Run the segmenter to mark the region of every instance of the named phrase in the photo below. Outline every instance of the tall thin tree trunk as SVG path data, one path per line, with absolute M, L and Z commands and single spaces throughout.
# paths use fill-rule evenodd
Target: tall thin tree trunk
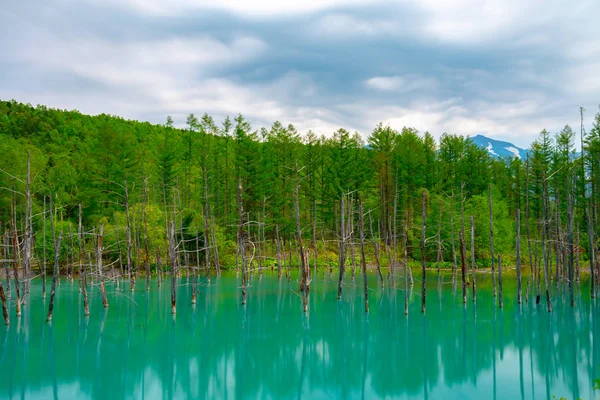
M 501 256 L 499 253 L 498 258 L 498 276 L 499 282 L 498 280 L 499 287 L 498 285 L 499 293 L 499 308 L 503 308 L 503 291 L 502 270 L 502 265 Z
M 102 303 L 105 309 L 109 306 L 106 294 L 104 278 L 104 275 L 102 271 L 103 265 L 103 260 L 102 256 L 103 250 L 103 224 L 100 224 L 99 229 L 97 240 L 96 261 L 99 279 L 100 281 L 100 288 L 102 299 Z
M 467 298 L 467 294 L 466 271 L 466 251 L 464 237 L 462 230 L 459 234 L 459 241 L 461 260 L 461 272 L 462 282 L 463 304 L 466 304 Z
M 455 247 L 455 234 L 453 220 L 453 205 L 451 202 L 450 207 L 450 223 L 451 239 L 451 243 L 453 259 L 452 272 L 452 276 L 453 282 L 455 281 L 457 269 L 457 253 Z
M 0 283 L 0 299 L 2 307 L 2 311 L 6 327 L 10 325 L 9 312 L 8 314 L 6 299 L 3 286 L 1 282 Z
M 11 297 L 11 293 L 10 270 L 10 263 L 11 265 L 10 256 L 11 258 L 10 249 L 10 231 L 6 229 L 3 239 L 5 265 L 6 285 L 7 283 L 6 295 L 9 300 Z
M 149 254 L 148 235 L 147 226 L 146 205 L 148 201 L 147 190 L 147 178 L 144 177 L 143 182 L 143 198 L 142 207 L 143 229 L 143 233 L 144 249 L 145 255 L 144 255 L 146 275 L 146 290 L 149 291 L 150 287 L 150 275 L 151 275 L 149 259 Z
M 595 272 L 595 263 L 596 265 L 595 256 L 595 238 L 591 212 L 589 208 L 586 211 L 587 221 L 587 225 L 589 241 L 589 248 L 590 268 L 590 272 L 591 276 L 590 281 L 590 288 L 591 298 L 595 298 L 595 279 L 596 281 Z
M 129 199 L 127 186 L 127 182 L 125 179 L 124 183 L 125 201 L 126 223 L 126 240 L 127 262 L 127 268 L 129 276 L 130 282 L 130 291 L 133 292 L 135 287 L 135 272 L 133 269 L 132 255 L 131 242 L 131 227 L 130 222 L 129 203 Z
M 84 314 L 87 318 L 90 315 L 88 298 L 87 285 L 87 267 L 83 265 L 83 254 L 84 236 L 84 232 L 82 222 L 82 209 L 81 204 L 79 204 L 78 227 L 78 250 L 79 272 L 79 279 L 84 299 L 83 303 L 84 309 Z
M 54 245 L 54 264 L 53 275 L 49 305 L 47 317 L 47 321 L 49 322 L 52 320 L 54 304 L 54 299 L 56 291 L 57 280 L 59 279 L 59 267 L 60 247 L 62 239 L 62 230 L 57 239 L 55 234 L 54 219 L 54 215 L 51 216 L 51 227 Z M 50 200 L 50 209 L 52 214 L 53 214 L 52 197 Z
M 408 254 L 407 247 L 408 235 L 407 231 L 408 229 L 407 225 L 408 223 L 406 220 L 404 224 L 403 234 L 403 238 L 404 242 L 403 245 L 404 261 L 403 259 L 404 266 L 403 270 L 404 276 L 404 307 L 405 315 L 408 316 L 409 309 L 408 304 L 408 276 L 407 272 L 408 268 Z
M 359 206 L 359 219 L 360 239 L 361 261 L 361 267 L 362 271 L 364 288 L 365 308 L 365 312 L 368 313 L 369 311 L 368 290 L 367 273 L 366 261 L 364 241 L 365 241 L 364 227 L 363 216 L 363 203 L 361 199 Z
M 340 236 L 341 234 L 340 241 L 340 250 L 339 259 L 340 269 L 338 283 L 338 297 L 337 295 L 338 300 L 341 300 L 342 294 L 342 287 L 344 271 L 345 255 L 345 222 L 344 218 L 345 208 L 345 195 L 342 195 L 341 204 L 341 211 Z
M 31 201 L 30 185 L 31 181 L 30 172 L 30 153 L 28 150 L 27 159 L 26 191 L 26 205 L 24 234 L 23 245 L 23 259 L 24 275 L 23 280 L 24 286 L 22 303 L 26 305 L 30 289 L 31 265 L 31 238 L 32 234 L 31 229 L 31 212 L 32 208 Z
M 275 235 L 276 235 L 275 239 L 276 251 L 276 255 L 278 271 L 278 279 L 281 279 L 282 270 L 281 257 L 280 240 L 278 224 L 276 224 L 275 227 Z
M 247 283 L 246 260 L 245 254 L 244 231 L 244 217 L 242 193 L 242 184 L 240 179 L 238 183 L 237 198 L 238 207 L 239 213 L 238 236 L 238 243 L 239 255 L 241 259 L 242 279 L 242 305 L 246 305 L 246 295 L 247 297 L 246 289 Z
M 19 271 L 18 273 L 19 265 L 18 242 L 18 238 L 16 228 L 15 226 L 13 233 L 13 259 L 14 257 L 13 269 L 14 283 L 16 291 L 16 301 L 15 299 L 16 316 L 19 317 L 21 316 L 21 297 L 19 277 Z
M 199 236 L 199 232 L 197 229 L 196 234 L 196 268 L 193 270 L 192 275 L 192 289 L 191 302 L 192 304 L 196 304 L 196 293 L 197 289 L 196 288 L 198 271 L 200 271 L 200 257 Z
M 176 269 L 175 238 L 175 222 L 171 221 L 169 236 L 170 263 L 171 265 L 171 298 L 172 314 L 175 315 L 176 313 Z
M 471 260 L 472 282 L 472 288 L 473 302 L 476 302 L 476 285 L 475 262 L 475 231 L 474 216 L 471 216 Z
M 495 258 L 494 250 L 493 223 L 493 208 L 492 191 L 492 187 L 490 183 L 489 188 L 489 209 L 490 241 L 491 263 L 492 284 L 493 292 L 493 296 L 496 297 L 496 289 L 495 268 L 495 264 L 494 266 Z
M 421 243 L 420 241 L 421 249 L 421 257 L 422 279 L 422 288 L 421 292 L 422 296 L 421 312 L 425 314 L 426 308 L 426 273 L 425 250 L 425 229 L 426 209 L 427 195 L 425 189 L 422 192 L 422 212 L 421 235 Z
M 304 252 L 302 238 L 302 233 L 300 221 L 299 202 L 299 173 L 298 164 L 296 161 L 296 171 L 295 194 L 295 214 L 297 233 L 297 239 L 299 248 L 302 273 L 301 290 L 303 294 L 303 311 L 306 312 L 308 311 L 308 295 L 310 282 L 308 278 L 308 269 L 305 257 L 306 256 Z
M 544 175 L 543 180 L 543 222 L 542 220 L 543 228 L 543 232 L 542 247 L 544 263 L 544 272 L 545 286 L 547 306 L 548 312 L 552 312 L 552 305 L 549 287 L 548 272 L 548 259 L 549 257 L 547 249 L 548 231 L 546 224 L 547 224 L 547 201 L 548 203 L 547 186 L 546 178 Z
M 520 209 L 517 209 L 516 220 L 516 263 L 517 285 L 517 298 L 518 304 L 522 304 L 522 288 L 521 267 L 521 260 L 520 237 L 520 230 L 521 220 Z
M 42 247 L 43 245 L 43 254 L 42 277 L 42 298 L 45 299 L 46 297 L 46 279 L 47 269 L 46 246 L 46 212 L 47 214 L 46 205 L 46 196 L 44 196 L 44 202 L 43 225 L 43 236 L 42 238 L 43 242 Z M 9 289 L 10 291 L 10 286 Z

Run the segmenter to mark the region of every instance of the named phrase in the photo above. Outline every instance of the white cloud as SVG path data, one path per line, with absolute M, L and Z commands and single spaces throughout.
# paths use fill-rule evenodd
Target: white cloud
M 367 87 L 373 89 L 381 91 L 402 92 L 409 92 L 418 90 L 429 91 L 435 91 L 437 83 L 435 79 L 430 77 L 426 77 L 419 74 L 408 74 L 403 76 L 379 76 L 370 78 L 364 82 Z
M 188 12 L 206 9 L 226 10 L 240 15 L 252 17 L 265 16 L 292 15 L 300 13 L 309 13 L 340 6 L 357 5 L 373 3 L 372 1 L 364 0 L 292 0 L 277 2 L 266 0 L 253 1 L 237 0 L 222 0 L 217 2 L 209 0 L 175 0 L 166 2 L 161 0 L 108 0 L 113 3 L 120 6 L 125 5 L 141 12 L 154 15 L 180 15 Z M 104 0 L 96 0 L 104 3 Z

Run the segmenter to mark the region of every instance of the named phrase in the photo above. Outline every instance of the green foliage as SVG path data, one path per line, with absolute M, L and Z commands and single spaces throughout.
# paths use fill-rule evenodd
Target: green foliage
M 420 259 L 422 192 L 426 190 L 426 261 L 430 267 L 437 267 L 439 243 L 442 268 L 453 261 L 452 241 L 456 252 L 464 220 L 466 246 L 470 253 L 470 215 L 475 217 L 475 255 L 479 266 L 490 265 L 488 184 L 493 184 L 495 250 L 510 260 L 514 253 L 516 209 L 522 210 L 522 235 L 529 221 L 533 241 L 540 237 L 537 221 L 541 219 L 543 183 L 547 182 L 554 213 L 562 217 L 563 230 L 566 224 L 566 200 L 574 177 L 578 180 L 576 220 L 581 232 L 585 232 L 584 208 L 591 196 L 596 204 L 600 185 L 597 161 L 600 150 L 600 113 L 596 115 L 593 129 L 585 137 L 583 160 L 574 160 L 574 132 L 568 125 L 554 137 L 545 130 L 541 132 L 528 160 L 495 160 L 466 136 L 444 133 L 437 142 L 432 135 L 406 126 L 399 131 L 379 123 L 367 140 L 342 128 L 322 136 L 310 131 L 302 136 L 294 126 L 276 122 L 268 129 L 255 130 L 242 115 L 226 119 L 219 125 L 206 113 L 200 119 L 191 113 L 179 128 L 170 116 L 162 126 L 105 115 L 93 116 L 0 100 L 0 223 L 6 228 L 17 213 L 17 229 L 22 230 L 27 152 L 31 154 L 34 231 L 42 231 L 43 196 L 52 195 L 57 212 L 57 230 L 78 227 L 78 205 L 82 204 L 84 229 L 92 230 L 104 223 L 106 254 L 113 258 L 118 254 L 115 225 L 121 241 L 125 238 L 125 180 L 128 188 L 132 239 L 140 248 L 146 231 L 151 260 L 160 248 L 163 258 L 168 247 L 165 229 L 174 218 L 179 232 L 183 229 L 185 238 L 203 238 L 205 218 L 216 239 L 222 265 L 235 266 L 236 235 L 239 218 L 236 198 L 239 186 L 245 221 L 252 221 L 248 231 L 255 239 L 259 220 L 268 243 L 273 243 L 276 227 L 287 246 L 295 241 L 294 191 L 298 164 L 300 221 L 305 240 L 318 239 L 319 253 L 318 265 L 336 265 L 342 195 L 348 195 L 355 209 L 361 200 L 373 223 L 373 236 L 379 240 L 382 265 L 387 265 L 395 231 L 399 250 L 404 244 L 403 232 L 406 227 L 409 258 Z M 352 215 L 356 243 L 358 220 L 356 208 Z M 135 263 L 145 256 L 143 248 L 133 255 Z M 584 166 L 587 180 L 574 173 Z M 39 252 L 43 235 L 38 234 L 35 241 Z M 266 255 L 271 259 L 275 250 L 269 244 Z M 46 223 L 47 256 L 51 250 Z M 581 245 L 587 246 L 587 234 L 581 234 Z M 91 238 L 85 239 L 89 251 L 94 247 Z M 526 204 L 530 204 L 529 220 L 525 219 Z M 143 203 L 145 207 L 147 224 L 143 224 Z M 328 241 L 326 254 L 321 242 Z M 374 257 L 368 249 L 370 263 Z

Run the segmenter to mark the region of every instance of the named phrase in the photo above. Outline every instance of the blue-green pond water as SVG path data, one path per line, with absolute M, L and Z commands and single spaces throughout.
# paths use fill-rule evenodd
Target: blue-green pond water
M 241 306 L 240 279 L 228 272 L 208 286 L 202 281 L 195 307 L 190 304 L 190 288 L 183 279 L 178 282 L 177 317 L 171 315 L 169 279 L 159 290 L 155 279 L 148 293 L 141 278 L 134 293 L 108 285 L 109 310 L 103 310 L 98 285 L 90 288 L 91 317 L 84 317 L 82 296 L 75 283 L 64 280 L 57 291 L 53 322 L 45 323 L 49 297 L 42 300 L 40 280 L 32 282 L 31 296 L 20 320 L 14 317 L 14 303 L 11 299 L 11 326 L 0 326 L 0 399 L 162 399 L 197 398 L 220 399 L 349 399 L 354 398 L 445 399 L 545 399 L 556 397 L 591 399 L 600 397 L 593 389 L 593 379 L 600 377 L 600 305 L 589 297 L 589 286 L 583 282 L 577 294 L 575 307 L 571 309 L 565 288 L 554 288 L 554 313 L 547 313 L 543 299 L 539 306 L 530 301 L 518 307 L 514 281 L 504 283 L 504 309 L 496 307 L 487 276 L 479 277 L 477 303 L 462 304 L 462 298 L 446 276 L 440 290 L 435 272 L 429 277 L 426 315 L 420 313 L 420 282 L 410 293 L 410 316 L 404 316 L 404 291 L 389 287 L 379 288 L 376 275 L 370 275 L 370 314 L 364 314 L 362 279 L 346 280 L 342 302 L 337 300 L 337 281 L 320 272 L 311 285 L 308 314 L 303 313 L 296 278 L 289 282 L 269 274 L 251 279 L 247 306 Z

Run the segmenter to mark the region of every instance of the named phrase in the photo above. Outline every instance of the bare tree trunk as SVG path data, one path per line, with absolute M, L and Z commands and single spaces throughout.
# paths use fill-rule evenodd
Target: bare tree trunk
M 204 243 L 205 259 L 206 271 L 207 283 L 210 284 L 210 246 L 208 238 L 208 220 L 207 222 L 208 214 L 208 205 L 205 201 L 204 210 L 205 208 L 204 225 L 204 230 L 203 235 Z
M 13 259 L 14 257 L 13 269 L 14 283 L 16 291 L 16 298 L 15 302 L 16 312 L 16 316 L 19 317 L 21 316 L 21 298 L 19 278 L 19 271 L 18 273 L 19 266 L 18 243 L 18 239 L 17 232 L 15 226 L 13 233 Z
M 451 239 L 451 243 L 453 259 L 452 274 L 452 278 L 454 283 L 455 279 L 457 270 L 457 253 L 455 247 L 455 235 L 453 221 L 453 205 L 451 202 L 450 209 L 450 221 Z
M 6 327 L 10 325 L 10 321 L 8 312 L 7 308 L 6 299 L 2 283 L 0 281 L 0 299 L 2 306 L 2 310 L 5 323 Z
M 495 262 L 493 229 L 493 208 L 492 191 L 492 187 L 490 183 L 489 188 L 489 210 L 490 232 L 490 241 L 491 263 L 492 284 L 493 292 L 493 296 L 496 297 L 496 286 L 495 271 L 495 267 L 494 262 Z
M 474 216 L 471 216 L 471 259 L 472 281 L 472 288 L 473 302 L 476 302 L 476 285 L 475 262 L 475 231 Z
M 46 246 L 46 212 L 47 214 L 46 205 L 46 196 L 44 196 L 44 203 L 43 226 L 43 238 L 42 236 L 43 244 L 43 255 L 42 278 L 42 298 L 45 299 L 46 297 L 46 279 L 47 269 Z M 7 289 L 10 290 L 10 285 Z M 7 272 L 8 274 L 8 269 Z
M 87 287 L 87 268 L 83 264 L 83 250 L 84 232 L 82 222 L 82 208 L 80 203 L 79 206 L 78 231 L 78 251 L 79 273 L 79 279 L 83 293 L 84 299 L 84 313 L 87 318 L 90 315 L 88 298 Z
M 280 240 L 278 225 L 277 223 L 275 226 L 275 233 L 276 237 L 275 239 L 276 251 L 276 255 L 278 271 L 278 279 L 281 279 L 282 269 L 281 259 Z
M 197 278 L 197 274 L 199 270 L 200 272 L 200 257 L 199 236 L 199 232 L 197 229 L 196 234 L 196 267 L 194 271 L 193 269 L 192 276 L 192 289 L 191 302 L 192 304 L 196 304 L 196 296 L 197 288 L 196 290 Z
M 32 234 L 31 229 L 31 200 L 30 185 L 31 181 L 30 172 L 30 153 L 28 150 L 27 159 L 26 191 L 26 203 L 24 239 L 23 240 L 23 259 L 24 275 L 23 280 L 24 286 L 22 303 L 27 305 L 27 299 L 29 294 L 30 288 L 31 264 L 31 238 Z
M 144 255 L 146 275 L 146 290 L 149 291 L 150 287 L 150 277 L 151 273 L 150 271 L 149 254 L 148 237 L 147 228 L 146 205 L 148 201 L 147 196 L 147 178 L 143 178 L 143 200 L 142 205 L 143 231 L 144 249 L 145 255 Z
M 57 280 L 59 279 L 59 267 L 60 247 L 62 239 L 62 230 L 57 239 L 55 234 L 54 219 L 54 215 L 51 216 L 51 227 L 54 245 L 54 264 L 53 275 L 50 298 L 49 307 L 47 316 L 47 320 L 49 323 L 52 319 L 54 304 L 54 299 L 56 291 Z M 52 199 L 50 197 L 50 209 L 52 214 L 53 214 Z
M 521 267 L 521 260 L 520 237 L 520 226 L 521 224 L 520 209 L 517 209 L 516 222 L 516 262 L 517 284 L 517 296 L 518 304 L 522 304 L 522 288 Z
M 573 199 L 570 192 L 569 186 L 567 183 L 567 193 L 568 225 L 568 248 L 569 258 L 568 262 L 569 284 L 569 289 L 570 301 L 571 307 L 574 307 L 574 290 L 573 286 L 575 277 L 574 276 L 574 237 L 573 232 L 574 216 L 574 212 Z
M 119 231 L 116 219 L 115 217 L 115 229 L 116 241 L 118 253 L 118 259 L 119 267 L 121 278 L 124 276 L 124 269 L 122 259 L 122 253 L 120 240 L 119 235 Z M 116 279 L 116 288 L 119 289 L 120 285 L 119 280 L 120 282 L 119 276 L 117 276 Z
M 310 282 L 308 278 L 308 269 L 307 264 L 305 259 L 305 255 L 303 247 L 302 237 L 302 233 L 300 221 L 299 204 L 299 173 L 298 164 L 296 161 L 296 171 L 295 194 L 295 214 L 297 233 L 297 238 L 300 254 L 300 258 L 302 271 L 301 290 L 303 294 L 303 311 L 306 312 L 308 311 L 308 295 Z
M 3 238 L 4 252 L 5 266 L 6 282 L 7 286 L 6 293 L 7 298 L 10 299 L 11 297 L 11 292 L 10 271 L 10 263 L 11 265 L 10 259 L 11 255 L 10 254 L 10 244 L 9 246 L 10 239 L 10 235 L 9 230 L 6 230 Z
M 408 259 L 407 244 L 408 236 L 407 229 L 408 231 L 407 225 L 407 221 L 405 221 L 403 231 L 403 236 L 404 244 L 403 242 L 404 261 L 403 259 L 404 266 L 403 270 L 404 276 L 404 301 L 405 315 L 408 316 L 409 309 L 408 306 L 408 276 L 407 272 L 408 268 Z
M 242 279 L 242 305 L 246 305 L 246 292 L 247 280 L 246 263 L 245 254 L 244 233 L 244 229 L 243 227 L 244 223 L 242 193 L 242 189 L 241 178 L 238 184 L 237 199 L 239 214 L 238 237 L 238 244 L 239 254 L 241 259 Z
M 501 256 L 499 253 L 498 258 L 498 276 L 499 282 L 498 280 L 499 288 L 498 286 L 499 292 L 499 308 L 503 308 L 503 294 L 502 273 L 502 267 Z
M 552 305 L 549 288 L 548 273 L 548 254 L 547 249 L 548 231 L 546 226 L 547 222 L 547 201 L 548 201 L 546 177 L 544 175 L 543 180 L 543 219 L 542 223 L 543 227 L 543 235 L 542 242 L 544 265 L 544 272 L 545 286 L 547 305 L 548 312 L 552 312 Z
M 339 260 L 340 268 L 338 284 L 338 297 L 337 295 L 338 300 L 341 300 L 342 292 L 342 287 L 344 271 L 345 255 L 345 222 L 344 217 L 345 201 L 345 197 L 346 196 L 342 195 L 341 204 L 341 215 L 340 236 L 341 234 L 340 241 L 340 249 Z
M 363 216 L 363 204 L 361 199 L 359 206 L 359 219 L 360 239 L 361 261 L 361 267 L 362 271 L 364 288 L 365 306 L 365 312 L 368 313 L 369 311 L 368 290 L 367 273 L 364 241 L 365 241 L 364 227 Z
M 595 272 L 595 238 L 592 217 L 590 209 L 586 209 L 587 221 L 587 225 L 589 241 L 590 275 L 591 273 L 590 283 L 591 287 L 590 288 L 591 298 L 595 298 L 595 279 L 596 281 Z
M 98 236 L 97 241 L 97 250 L 96 255 L 98 274 L 100 281 L 100 288 L 102 299 L 102 301 L 104 308 L 108 308 L 109 305 L 107 299 L 104 280 L 104 276 L 102 271 L 103 265 L 102 267 L 103 237 L 103 225 L 100 223 Z
M 126 240 L 127 262 L 127 268 L 129 276 L 130 282 L 130 291 L 134 292 L 135 284 L 135 272 L 133 269 L 132 257 L 131 240 L 131 228 L 130 221 L 129 204 L 129 200 L 127 186 L 127 182 L 125 179 L 124 184 L 125 200 L 126 222 Z
M 463 299 L 463 303 L 466 304 L 467 298 L 467 294 L 466 271 L 466 252 L 464 238 L 462 230 L 459 234 L 459 241 L 461 260 L 461 270 Z
M 422 195 L 422 213 L 421 236 L 421 256 L 422 278 L 422 296 L 421 312 L 425 314 L 426 308 L 426 274 L 425 251 L 425 229 L 426 209 L 427 195 L 425 190 L 423 190 Z
M 175 242 L 175 222 L 171 221 L 170 231 L 168 236 L 169 236 L 170 255 L 171 261 L 170 259 L 171 269 L 171 298 L 172 314 L 175 315 L 176 313 L 176 268 L 175 263 L 176 265 Z

